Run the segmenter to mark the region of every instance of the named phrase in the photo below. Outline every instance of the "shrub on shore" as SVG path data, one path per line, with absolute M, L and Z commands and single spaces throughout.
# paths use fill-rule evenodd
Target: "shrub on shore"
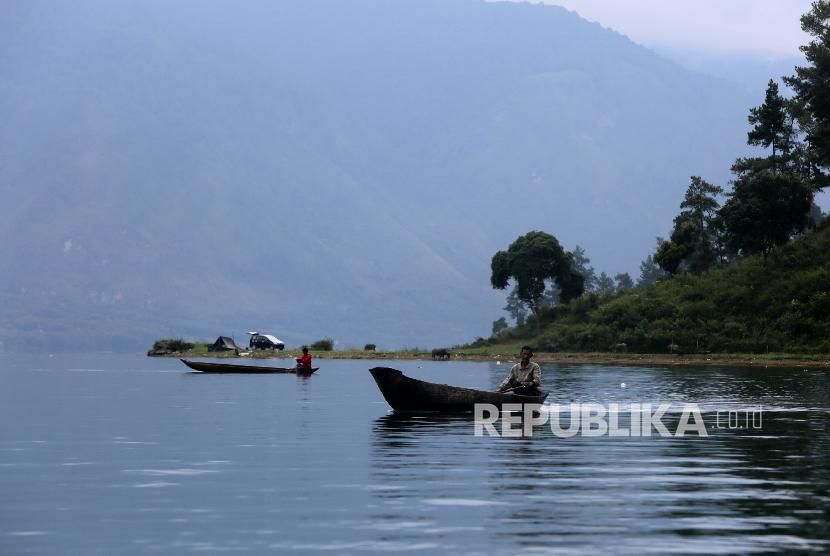
M 334 341 L 331 337 L 327 337 L 310 344 L 309 348 L 312 350 L 321 351 L 332 351 L 334 348 Z
M 153 347 L 149 350 L 148 355 L 164 355 L 174 353 L 179 353 L 191 350 L 195 345 L 180 338 L 174 338 L 172 339 L 161 339 L 154 342 Z

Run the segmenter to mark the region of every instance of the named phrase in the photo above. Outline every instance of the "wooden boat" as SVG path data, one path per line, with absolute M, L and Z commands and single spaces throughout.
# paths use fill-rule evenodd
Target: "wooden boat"
M 179 359 L 186 365 L 192 369 L 207 373 L 240 373 L 255 374 L 278 373 L 292 373 L 305 376 L 310 375 L 319 369 L 319 367 L 314 367 L 306 371 L 300 371 L 295 367 L 273 367 L 219 363 L 190 361 L 186 359 Z
M 405 376 L 401 371 L 392 368 L 378 367 L 369 369 L 383 396 L 393 409 L 399 411 L 448 412 L 473 412 L 475 404 L 492 404 L 500 407 L 504 404 L 513 403 L 521 404 L 525 403 L 542 404 L 549 394 L 545 392 L 538 396 L 529 396 L 506 393 L 491 392 L 427 382 Z

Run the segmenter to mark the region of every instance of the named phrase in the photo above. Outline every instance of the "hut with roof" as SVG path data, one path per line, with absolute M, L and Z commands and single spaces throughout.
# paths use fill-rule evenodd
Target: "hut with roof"
M 208 352 L 216 352 L 233 351 L 238 352 L 239 348 L 231 337 L 221 336 L 212 344 L 208 348 Z

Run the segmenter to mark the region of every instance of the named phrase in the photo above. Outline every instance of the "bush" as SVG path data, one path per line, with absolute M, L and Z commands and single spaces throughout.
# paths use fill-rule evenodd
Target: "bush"
M 474 348 L 486 347 L 487 346 L 494 345 L 499 341 L 494 338 L 488 338 L 486 339 L 482 337 L 477 337 L 473 342 L 469 344 L 469 347 Z
M 334 341 L 331 337 L 327 337 L 313 343 L 308 347 L 312 350 L 321 351 L 332 351 L 334 348 Z
M 555 353 L 559 351 L 559 345 L 555 336 L 549 333 L 543 336 L 537 341 L 536 345 L 536 349 L 538 352 Z
M 186 351 L 192 348 L 193 344 L 185 341 L 181 338 L 174 339 L 164 339 L 155 342 L 153 348 L 156 349 L 165 349 L 171 351 Z
M 163 355 L 172 353 L 189 351 L 194 347 L 194 343 L 187 342 L 180 338 L 173 339 L 165 339 L 157 340 L 147 355 Z

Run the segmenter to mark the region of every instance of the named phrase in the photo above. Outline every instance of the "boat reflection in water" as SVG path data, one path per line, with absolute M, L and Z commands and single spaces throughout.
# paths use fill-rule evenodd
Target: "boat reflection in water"
M 764 431 L 721 430 L 714 427 L 715 410 L 704 411 L 710 436 L 677 438 L 647 437 L 555 437 L 548 427 L 539 427 L 531 438 L 475 437 L 473 416 L 388 414 L 373 421 L 370 466 L 373 485 L 374 518 L 383 523 L 387 538 L 412 547 L 429 540 L 437 547 L 455 550 L 468 531 L 470 542 L 489 553 L 509 553 L 516 550 L 559 550 L 579 552 L 667 552 L 682 547 L 683 552 L 729 553 L 759 551 L 773 543 L 777 548 L 820 550 L 826 547 L 827 506 L 817 498 L 811 485 L 823 481 L 821 474 L 830 472 L 830 462 L 819 453 L 830 441 L 830 415 L 805 410 L 764 412 Z M 673 431 L 679 415 L 669 415 L 664 420 Z

